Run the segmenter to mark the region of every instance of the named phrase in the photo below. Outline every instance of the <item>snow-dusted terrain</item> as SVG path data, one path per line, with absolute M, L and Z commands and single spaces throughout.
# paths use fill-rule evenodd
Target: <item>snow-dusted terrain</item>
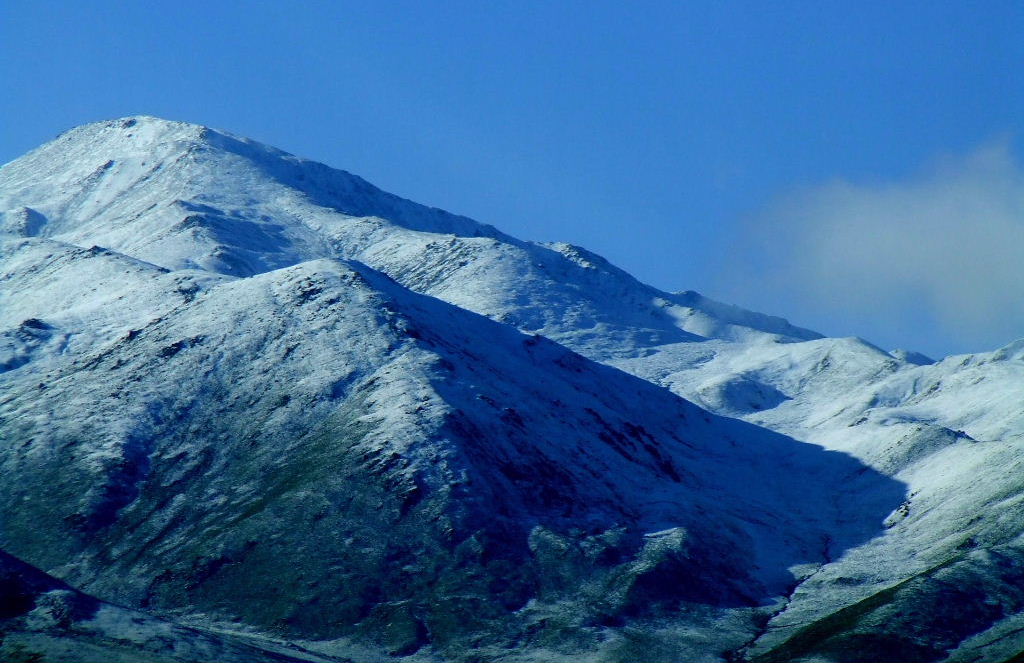
M 102 632 L 66 620 L 33 627 L 42 599 L 14 603 L 0 629 L 7 650 L 72 660 L 67 643 L 83 637 L 124 660 L 359 659 L 384 657 L 569 660 L 994 660 L 1024 651 L 1024 479 L 1024 341 L 991 353 L 932 360 L 910 351 L 885 352 L 862 340 L 831 338 L 691 293 L 659 292 L 578 246 L 524 242 L 485 225 L 385 193 L 357 177 L 209 128 L 140 117 L 80 126 L 0 170 L 0 549 L 49 574 L 121 612 Z M 133 620 L 146 621 L 144 636 L 117 633 Z

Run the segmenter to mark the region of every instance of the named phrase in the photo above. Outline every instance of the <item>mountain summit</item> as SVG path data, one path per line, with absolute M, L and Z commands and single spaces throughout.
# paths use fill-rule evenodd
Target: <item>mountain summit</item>
M 20 577 L 42 578 L 0 616 L 8 647 L 76 661 L 60 644 L 96 631 L 96 605 L 149 613 L 130 660 L 178 660 L 200 651 L 278 660 L 431 659 L 864 660 L 918 660 L 1014 654 L 1024 598 L 1017 481 L 1008 469 L 1023 443 L 1021 354 L 1014 348 L 930 364 L 913 353 L 887 353 L 859 339 L 831 339 L 776 318 L 713 301 L 694 292 L 660 292 L 578 246 L 524 242 L 480 223 L 385 193 L 360 178 L 221 131 L 143 116 L 82 126 L 0 169 L 0 545 Z M 65 622 L 31 618 L 44 593 L 58 591 L 93 609 Z M 960 606 L 959 615 L 935 626 L 950 599 Z
M 639 343 L 691 340 L 695 336 L 737 336 L 752 331 L 802 339 L 821 336 L 774 318 L 711 302 L 693 292 L 674 295 L 650 289 L 586 250 L 564 244 L 545 246 L 516 240 L 486 225 L 386 193 L 355 176 L 248 140 L 196 125 L 139 117 L 87 125 L 73 130 L 4 167 L 0 177 L 0 210 L 7 210 L 4 225 L 15 232 L 57 239 L 82 246 L 101 246 L 170 269 L 196 269 L 245 277 L 321 257 L 357 259 L 387 274 L 404 285 L 527 330 L 554 336 L 587 334 L 596 343 L 625 336 Z

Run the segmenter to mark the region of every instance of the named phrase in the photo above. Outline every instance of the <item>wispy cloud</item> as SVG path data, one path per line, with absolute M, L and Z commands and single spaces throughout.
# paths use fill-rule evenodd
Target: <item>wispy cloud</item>
M 729 284 L 734 292 L 744 291 L 747 302 L 758 297 L 750 288 L 757 283 L 776 290 L 774 295 L 762 299 L 801 314 L 817 310 L 835 325 L 850 325 L 844 333 L 879 337 L 880 341 L 940 350 L 985 350 L 1024 335 L 1024 169 L 1012 153 L 1008 139 L 987 144 L 965 156 L 943 158 L 912 179 L 894 183 L 858 184 L 840 180 L 794 193 L 751 222 L 737 252 L 740 278 Z

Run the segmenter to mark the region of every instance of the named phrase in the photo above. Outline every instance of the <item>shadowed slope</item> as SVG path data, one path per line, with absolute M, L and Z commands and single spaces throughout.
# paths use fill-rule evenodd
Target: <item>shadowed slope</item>
M 261 648 L 236 637 L 212 634 L 151 617 L 143 613 L 104 603 L 83 593 L 0 550 L 0 659 L 13 662 L 40 663 L 44 661 L 64 661 L 69 663 L 150 661 L 164 663 L 202 660 L 283 662 L 307 660 L 299 651 L 295 657 L 272 649 L 288 650 L 288 646 Z
M 6 335 L 30 360 L 0 375 L 5 395 L 0 407 L 3 546 L 104 598 L 135 606 L 205 612 L 297 635 L 360 638 L 402 654 L 429 645 L 449 655 L 486 646 L 596 647 L 603 627 L 674 612 L 681 605 L 754 606 L 787 591 L 793 565 L 832 556 L 877 534 L 882 519 L 903 499 L 902 487 L 847 457 L 733 420 L 717 418 L 649 383 L 585 359 L 543 338 L 532 337 L 420 294 L 358 264 L 319 260 L 244 279 L 163 270 L 108 251 L 86 251 L 45 240 L 21 239 L 5 244 L 4 296 L 33 292 L 3 314 Z M 875 501 L 848 504 L 836 486 L 870 488 Z M 62 298 L 77 302 L 73 308 L 53 307 Z

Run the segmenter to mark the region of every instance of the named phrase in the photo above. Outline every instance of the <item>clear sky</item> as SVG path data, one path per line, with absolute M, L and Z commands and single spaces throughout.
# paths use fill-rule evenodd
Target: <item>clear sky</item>
M 886 347 L 911 347 L 935 354 L 991 349 L 1024 334 L 1024 188 L 1019 156 L 1024 118 L 1024 2 L 907 2 L 460 2 L 60 2 L 5 0 L 0 5 L 0 161 L 6 162 L 75 124 L 133 114 L 149 114 L 228 129 L 355 173 L 394 193 L 476 218 L 526 239 L 569 241 L 595 250 L 649 283 L 668 290 L 695 289 L 714 297 L 779 315 L 832 335 L 859 335 Z

